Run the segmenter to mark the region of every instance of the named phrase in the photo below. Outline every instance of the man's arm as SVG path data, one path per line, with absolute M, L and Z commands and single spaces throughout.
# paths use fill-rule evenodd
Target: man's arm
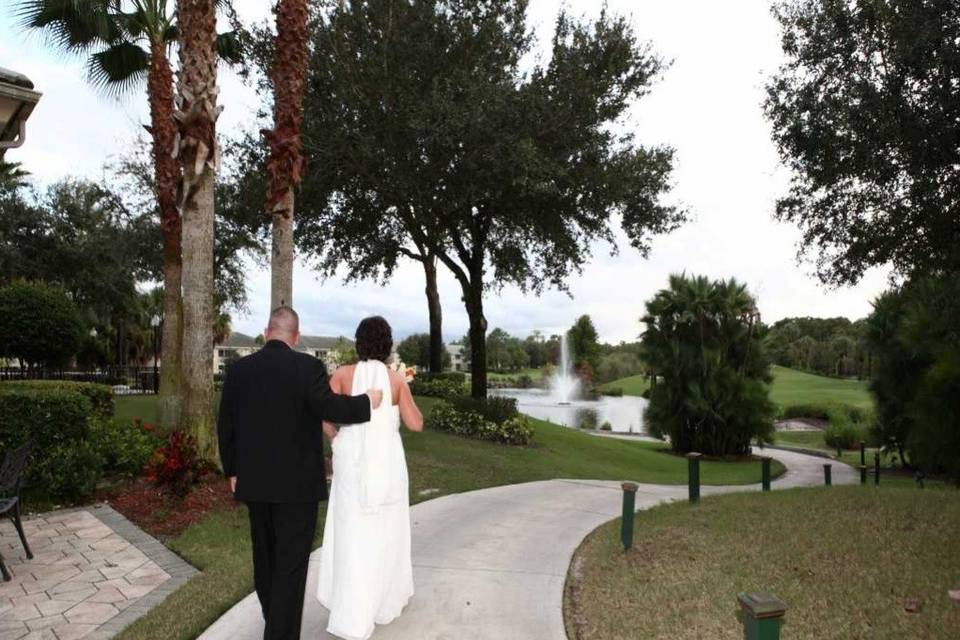
M 310 388 L 308 392 L 308 400 L 311 411 L 321 419 L 342 425 L 369 422 L 371 414 L 371 400 L 368 395 L 350 396 L 333 393 L 330 387 L 325 365 L 318 359 L 315 363 L 311 372 Z
M 219 410 L 217 427 L 220 457 L 224 473 L 227 477 L 232 478 L 236 476 L 235 459 L 235 424 L 233 414 L 233 404 L 235 393 L 235 384 L 234 377 L 228 369 L 222 392 Z

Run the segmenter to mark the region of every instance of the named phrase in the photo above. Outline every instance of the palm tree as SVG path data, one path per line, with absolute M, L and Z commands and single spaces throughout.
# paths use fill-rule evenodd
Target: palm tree
M 178 422 L 182 348 L 182 274 L 181 217 L 177 195 L 182 173 L 179 161 L 174 156 L 178 128 L 174 120 L 173 76 L 170 61 L 170 50 L 178 35 L 175 14 L 164 0 L 86 0 L 25 0 L 19 4 L 18 13 L 23 27 L 48 34 L 56 46 L 66 52 L 86 55 L 89 82 L 106 92 L 117 95 L 129 91 L 141 83 L 145 75 L 150 112 L 155 186 L 163 240 L 164 289 L 161 384 L 161 422 L 171 426 Z M 240 54 L 236 32 L 227 32 L 217 37 L 217 49 L 221 57 L 230 62 L 239 62 Z
M 662 381 L 651 387 L 646 419 L 653 434 L 670 435 L 674 450 L 680 452 L 694 451 L 721 455 L 746 453 L 753 438 L 769 439 L 772 429 L 773 406 L 768 397 L 768 365 L 759 331 L 759 316 L 754 299 L 743 285 L 734 281 L 713 281 L 704 277 L 688 277 L 671 275 L 669 288 L 659 291 L 646 306 L 646 315 L 641 319 L 647 329 L 641 336 L 644 361 L 655 370 Z
M 272 217 L 271 280 L 271 309 L 283 305 L 292 306 L 293 274 L 293 219 L 295 204 L 294 188 L 300 183 L 303 164 L 300 130 L 303 114 L 303 93 L 308 63 L 308 24 L 309 12 L 307 0 L 279 0 L 276 9 L 276 25 L 277 31 L 271 77 L 274 93 L 274 129 L 262 131 L 269 145 L 267 211 Z
M 178 0 L 180 70 L 175 118 L 179 129 L 177 156 L 181 162 L 183 183 L 181 204 L 183 249 L 183 364 L 181 428 L 195 435 L 200 453 L 211 460 L 216 454 L 216 439 L 212 413 L 213 363 L 210 352 L 213 343 L 214 281 L 213 277 L 214 189 L 219 160 L 215 128 L 220 109 L 217 105 L 216 11 L 214 0 Z
M 14 162 L 6 162 L 0 158 L 0 192 L 7 190 L 13 191 L 26 185 L 25 178 L 30 174 L 21 168 L 20 163 Z

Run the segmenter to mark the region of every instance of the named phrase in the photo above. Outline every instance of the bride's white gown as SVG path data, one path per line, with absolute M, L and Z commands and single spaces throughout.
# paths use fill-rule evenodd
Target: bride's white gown
M 399 431 L 400 425 L 399 408 L 393 404 L 391 384 L 386 366 L 378 361 L 364 361 L 357 364 L 353 378 L 353 395 L 359 395 L 371 388 L 383 390 L 383 400 L 379 409 L 373 411 L 370 422 L 341 429 L 333 442 L 333 477 L 322 544 L 318 596 L 320 603 L 330 611 L 327 632 L 347 640 L 366 640 L 373 632 L 376 624 L 387 624 L 399 616 L 414 592 L 412 573 L 407 466 Z

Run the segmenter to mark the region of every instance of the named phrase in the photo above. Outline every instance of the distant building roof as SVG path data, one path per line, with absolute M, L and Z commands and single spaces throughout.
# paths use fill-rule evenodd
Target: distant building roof
M 223 343 L 219 346 L 223 347 L 242 348 L 254 348 L 258 346 L 254 337 L 238 332 L 232 332 Z
M 313 336 L 301 335 L 297 350 L 334 349 L 342 339 L 349 346 L 353 346 L 353 341 L 342 337 L 320 336 Z M 232 332 L 228 338 L 219 346 L 230 348 L 255 348 L 259 347 L 256 338 L 239 332 Z
M 353 346 L 353 341 L 342 337 L 318 336 L 313 336 L 301 335 L 299 348 L 304 349 L 332 349 L 336 347 L 338 343 L 342 340 L 349 346 Z

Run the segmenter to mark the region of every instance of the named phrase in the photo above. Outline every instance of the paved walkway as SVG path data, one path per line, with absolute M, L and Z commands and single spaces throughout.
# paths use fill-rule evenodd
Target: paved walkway
M 34 557 L 28 561 L 12 523 L 5 521 L 0 526 L 0 549 L 13 576 L 11 582 L 0 582 L 0 640 L 107 640 L 141 616 L 194 575 L 197 571 L 108 506 L 49 513 L 23 520 L 23 526 Z
M 414 572 L 417 593 L 399 620 L 374 632 L 373 640 L 502 640 L 507 637 L 528 640 L 565 640 L 562 611 L 563 588 L 568 567 L 577 546 L 596 527 L 620 515 L 621 493 L 619 482 L 567 480 L 554 480 L 499 487 L 441 497 L 412 507 Z M 255 594 L 250 594 L 201 635 L 199 640 L 260 640 L 263 626 Z M 783 462 L 789 471 L 773 484 L 775 489 L 823 484 L 823 458 L 767 449 L 765 453 Z M 326 612 L 315 599 L 319 551 L 311 557 L 302 639 L 325 639 Z M 686 486 L 641 484 L 637 497 L 637 510 L 686 497 Z M 833 480 L 836 484 L 857 482 L 857 473 L 848 465 L 834 464 Z M 760 489 L 758 485 L 731 487 L 703 487 L 703 495 Z

